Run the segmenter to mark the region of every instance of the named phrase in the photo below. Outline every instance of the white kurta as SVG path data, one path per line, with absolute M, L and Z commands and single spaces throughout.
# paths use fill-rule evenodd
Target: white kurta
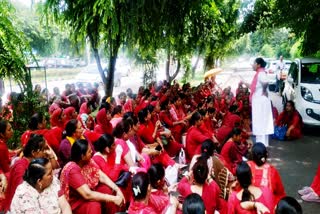
M 260 72 L 258 76 L 258 80 L 257 82 L 256 89 L 252 97 L 252 130 L 254 135 L 266 135 L 273 134 L 274 132 L 274 128 L 272 111 L 271 102 L 269 98 L 265 96 L 262 95 L 263 91 L 263 89 L 262 85 L 268 83 L 268 80 L 265 72 Z

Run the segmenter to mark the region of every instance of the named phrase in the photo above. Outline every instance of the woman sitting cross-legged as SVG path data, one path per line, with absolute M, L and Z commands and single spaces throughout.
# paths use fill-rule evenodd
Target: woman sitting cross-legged
M 11 213 L 28 213 L 39 214 L 43 213 L 52 214 L 71 214 L 71 208 L 63 194 L 59 196 L 58 193 L 60 189 L 59 181 L 53 174 L 52 166 L 49 160 L 45 158 L 38 158 L 31 161 L 24 175 L 23 179 L 24 179 L 23 183 L 18 186 L 13 197 L 10 210 Z
M 273 209 L 273 196 L 271 192 L 268 188 L 262 187 L 257 187 L 251 184 L 252 178 L 251 170 L 249 166 L 246 162 L 241 162 L 237 167 L 236 171 L 237 181 L 240 186 L 238 190 L 231 193 L 228 200 L 228 213 L 237 214 L 241 214 L 270 213 Z
M 71 149 L 71 161 L 65 165 L 61 173 L 61 188 L 71 206 L 73 214 L 82 213 L 80 214 L 91 213 L 103 213 L 113 213 L 116 208 L 115 205 L 120 206 L 125 203 L 123 195 L 121 191 L 111 179 L 101 171 L 91 158 L 92 154 L 92 151 L 86 140 L 77 140 L 73 145 Z M 111 194 L 114 191 L 116 195 Z

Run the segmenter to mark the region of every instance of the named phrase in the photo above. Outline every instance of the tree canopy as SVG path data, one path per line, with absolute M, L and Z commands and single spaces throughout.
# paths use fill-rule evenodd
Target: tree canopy
M 317 53 L 320 49 L 320 11 L 319 9 L 320 5 L 320 1 L 308 0 L 301 1 L 299 0 L 256 0 L 254 6 L 253 10 L 247 14 L 242 25 L 242 32 L 246 33 L 254 31 L 261 28 L 277 28 L 285 27 L 291 30 L 298 38 L 302 38 L 301 48 L 304 55 L 309 55 Z

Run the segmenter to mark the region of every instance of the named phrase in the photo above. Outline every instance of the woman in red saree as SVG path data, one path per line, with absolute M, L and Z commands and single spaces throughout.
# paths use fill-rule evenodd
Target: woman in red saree
M 28 124 L 29 129 L 22 134 L 21 139 L 22 146 L 25 146 L 30 138 L 31 134 L 43 135 L 47 142 L 50 147 L 56 152 L 58 152 L 59 148 L 60 141 L 58 140 L 62 137 L 58 135 L 63 133 L 61 132 L 60 134 L 59 130 L 50 130 L 46 128 L 46 124 L 47 122 L 45 116 L 40 112 L 41 113 L 36 113 L 30 118 L 29 125 Z
M 86 140 L 78 140 L 73 144 L 71 154 L 71 160 L 62 170 L 60 179 L 61 181 L 61 193 L 65 195 L 71 207 L 73 214 L 82 213 L 80 214 L 93 213 L 114 213 L 117 208 L 116 206 L 121 206 L 125 201 L 122 193 L 118 187 L 113 183 L 109 177 L 105 175 L 91 159 L 92 151 Z M 116 191 L 116 195 L 112 195 L 112 191 Z
M 275 167 L 268 163 L 267 164 L 267 159 L 268 153 L 266 147 L 261 143 L 255 143 L 252 148 L 252 157 L 253 161 L 249 161 L 247 162 L 251 169 L 252 175 L 252 184 L 258 187 L 266 187 L 273 193 L 274 201 L 274 206 L 277 204 L 282 197 L 286 196 L 285 190 L 279 173 Z
M 157 213 L 154 209 L 149 202 L 151 188 L 148 174 L 144 172 L 139 172 L 133 176 L 132 183 L 132 187 L 133 197 L 130 203 L 130 205 L 128 209 L 128 213 L 131 214 L 157 214 Z
M 95 163 L 99 166 L 100 170 L 104 173 L 114 182 L 116 182 L 121 174 L 121 172 L 129 170 L 127 166 L 115 163 L 115 147 L 114 140 L 113 136 L 107 134 L 103 134 L 95 143 L 94 141 L 94 148 L 96 152 L 92 158 Z M 131 186 L 127 183 L 123 183 L 123 187 L 120 187 L 121 190 L 127 202 L 130 202 L 131 194 Z M 129 180 L 126 182 L 130 182 L 130 178 Z
M 9 174 L 11 161 L 10 153 L 8 148 L 7 145 L 8 140 L 13 136 L 13 131 L 11 125 L 8 121 L 4 120 L 1 120 L 0 123 L 0 210 L 2 210 L 2 206 L 4 198 L 4 194 L 5 194 L 8 183 Z M 11 154 L 14 155 L 14 154 L 15 153 Z
M 290 140 L 291 139 L 297 139 L 302 137 L 302 121 L 301 117 L 299 113 L 295 108 L 294 102 L 292 101 L 287 101 L 283 112 L 281 112 L 276 121 L 276 126 L 287 126 L 286 138 Z
M 204 202 L 206 209 L 207 214 L 214 214 L 217 209 L 220 213 L 224 213 L 223 206 L 223 201 L 219 199 L 220 189 L 216 182 L 212 180 L 207 181 L 209 171 L 208 168 L 207 161 L 200 158 L 194 165 L 191 172 L 190 176 L 185 177 L 179 182 L 177 190 L 184 199 L 189 195 L 193 193 L 199 194 L 202 198 Z
M 94 128 L 94 131 L 101 134 L 110 134 L 111 136 L 113 128 L 111 123 L 110 122 L 111 118 L 111 114 L 110 111 L 111 107 L 109 103 L 104 103 L 106 104 L 103 104 L 96 116 L 96 124 Z
M 44 139 L 41 135 L 32 135 L 23 150 L 23 157 L 16 161 L 10 170 L 10 176 L 8 182 L 8 187 L 5 194 L 4 206 L 3 207 L 5 211 L 8 211 L 10 207 L 12 198 L 13 198 L 17 186 L 23 182 L 23 176 L 31 160 L 35 158 L 48 158 L 50 161 L 54 169 L 57 169 L 59 166 L 56 159 L 55 155 L 53 151 L 49 149 Z
M 135 146 L 137 151 L 145 158 L 146 154 L 147 155 L 149 160 L 150 158 L 152 163 L 160 163 L 165 167 L 169 166 L 169 165 L 173 166 L 176 162 L 170 158 L 170 157 L 164 149 L 163 151 L 163 147 L 159 138 L 155 139 L 151 141 L 143 141 L 140 137 L 139 135 L 143 135 L 145 134 L 150 135 L 152 134 L 147 132 L 145 128 L 141 129 L 141 123 L 139 124 L 136 117 L 132 116 L 133 128 L 133 134 L 130 138 L 130 140 L 134 145 Z M 148 116 L 144 116 L 147 114 L 144 110 L 139 112 L 140 117 L 141 117 L 145 118 L 138 121 L 142 121 L 146 122 Z M 145 130 L 144 133 L 140 130 Z M 153 126 L 152 122 L 149 124 Z M 150 140 L 151 139 L 153 139 L 151 135 Z
M 75 108 L 73 107 L 68 107 L 63 110 L 64 112 L 64 122 L 65 126 L 71 119 L 76 119 L 78 115 Z
M 189 163 L 190 162 L 193 156 L 201 153 L 201 148 L 202 142 L 203 142 L 208 139 L 212 139 L 212 136 L 203 133 L 204 132 L 200 129 L 202 122 L 202 117 L 200 113 L 199 112 L 195 112 L 192 116 L 190 120 L 190 124 L 191 126 L 188 130 L 186 140 L 186 159 Z
M 256 209 L 260 209 L 260 207 L 266 207 L 267 213 L 273 212 L 273 196 L 271 192 L 268 188 L 262 187 L 258 187 L 254 186 L 251 182 L 252 176 L 250 168 L 246 162 L 241 162 L 238 166 L 236 171 L 237 181 L 240 186 L 239 191 L 235 191 L 230 194 L 228 201 L 228 214 L 245 214 L 266 213 L 264 212 L 257 212 Z
M 165 178 L 165 171 L 162 165 L 160 164 L 153 164 L 148 170 L 148 174 L 150 179 L 151 189 L 150 197 L 149 199 L 149 203 L 154 209 L 157 213 L 162 214 L 168 213 L 168 210 L 174 208 L 172 209 L 177 210 L 179 207 L 180 211 L 182 207 L 178 202 L 176 198 L 174 199 L 175 203 L 171 204 L 170 201 L 170 197 L 168 191 L 168 186 L 166 185 Z

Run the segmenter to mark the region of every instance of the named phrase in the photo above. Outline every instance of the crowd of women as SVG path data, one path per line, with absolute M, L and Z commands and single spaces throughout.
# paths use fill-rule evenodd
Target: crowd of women
M 37 112 L 30 118 L 29 127 L 21 137 L 21 151 L 9 151 L 6 145 L 13 132 L 10 123 L 4 120 L 0 121 L 0 150 L 1 210 L 13 213 L 115 213 L 119 212 L 138 213 L 200 213 L 204 210 L 208 213 L 285 213 L 280 210 L 295 209 L 297 213 L 302 213 L 301 208 L 292 198 L 287 197 L 278 171 L 267 160 L 268 155 L 266 146 L 261 143 L 252 144 L 250 140 L 251 124 L 250 89 L 241 82 L 234 96 L 230 88 L 220 89 L 212 77 L 196 87 L 191 87 L 189 83 L 181 86 L 177 83 L 150 84 L 147 88 L 141 87 L 136 95 L 130 89 L 119 94 L 117 98 L 103 97 L 98 105 L 97 87 L 89 92 L 82 87 L 77 90 L 73 89 L 72 96 L 77 96 L 77 102 L 70 102 L 70 85 L 66 85 L 66 91 L 61 95 L 56 91 L 48 112 L 50 116 L 50 125 L 42 112 Z M 180 172 L 186 162 L 190 168 L 176 184 L 166 182 L 166 169 L 170 168 Z M 294 125 L 288 129 L 290 138 L 297 136 Z M 286 105 L 285 111 L 294 111 L 292 103 Z M 279 118 L 289 118 L 281 113 Z M 279 119 L 273 118 L 280 125 Z M 96 107 L 95 116 L 92 112 Z M 180 160 L 176 162 L 178 155 Z

